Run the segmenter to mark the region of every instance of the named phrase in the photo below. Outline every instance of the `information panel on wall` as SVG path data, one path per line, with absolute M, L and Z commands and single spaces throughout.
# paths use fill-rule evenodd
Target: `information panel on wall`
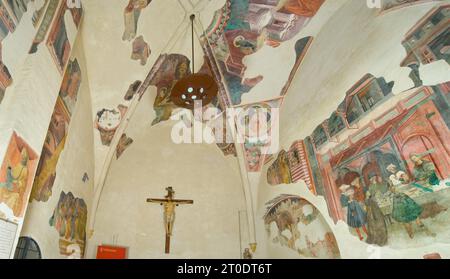
M 18 225 L 14 223 L 4 220 L 0 218 L 0 259 L 9 259 L 14 251 L 13 252 L 13 247 L 18 227 Z
M 127 257 L 127 252 L 128 248 L 124 247 L 123 247 L 102 245 L 98 246 L 97 253 L 97 259 L 126 259 Z

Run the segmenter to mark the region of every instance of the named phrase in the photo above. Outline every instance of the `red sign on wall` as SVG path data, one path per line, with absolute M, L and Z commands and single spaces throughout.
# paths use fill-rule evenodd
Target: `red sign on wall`
M 110 246 L 100 245 L 102 246 L 98 246 L 97 253 L 97 259 L 126 259 L 127 257 L 127 248 L 123 247 Z

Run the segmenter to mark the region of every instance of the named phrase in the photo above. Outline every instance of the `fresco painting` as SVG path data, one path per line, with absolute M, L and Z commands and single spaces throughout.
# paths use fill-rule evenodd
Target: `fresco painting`
M 52 21 L 57 10 L 60 2 L 57 0 L 49 0 L 49 3 L 45 12 L 42 19 L 36 35 L 34 39 L 31 47 L 29 53 L 31 54 L 36 53 L 40 44 L 41 43 L 45 40 L 47 33 L 50 28 Z M 37 19 L 36 22 L 37 24 Z
M 264 217 L 264 222 L 269 239 L 274 244 L 282 247 L 286 247 L 296 252 L 301 256 L 307 258 L 336 259 L 340 258 L 340 252 L 334 235 L 321 214 L 312 204 L 298 196 L 284 194 L 270 201 L 266 204 L 267 208 Z
M 63 1 L 60 5 L 56 13 L 56 18 L 50 31 L 47 42 L 47 45 L 58 69 L 62 75 L 64 70 L 69 59 L 71 48 L 67 32 L 67 28 L 64 15 L 65 15 L 68 9 L 72 16 L 73 21 L 74 19 L 74 23 L 78 28 L 81 18 L 82 12 L 82 8 L 76 9 L 78 8 L 69 9 L 67 6 L 67 2 Z M 33 51 L 35 47 L 33 43 L 32 50 Z M 42 24 L 46 24 L 44 21 Z M 44 27 L 42 31 L 45 31 Z
M 6 93 L 6 89 L 12 84 L 13 80 L 11 75 L 8 69 L 1 60 L 2 54 L 2 49 L 1 40 L 0 42 L 0 104 L 1 104 L 3 100 Z
M 263 79 L 261 75 L 250 78 L 244 78 L 246 66 L 243 62 L 244 57 L 255 53 L 265 45 L 276 47 L 285 41 L 292 39 L 303 28 L 307 25 L 323 4 L 325 0 L 247 0 L 243 1 L 233 0 L 228 0 L 223 8 L 217 11 L 211 23 L 206 32 L 206 36 L 213 49 L 214 55 L 218 58 L 218 63 L 233 105 L 241 104 L 241 95 L 247 93 Z
M 130 85 L 124 97 L 124 100 L 127 101 L 131 101 L 135 94 L 137 94 L 137 92 L 142 83 L 141 81 L 136 81 Z
M 32 1 L 33 0 L 7 0 L 2 2 L 4 3 L 4 4 L 9 11 L 12 18 L 14 22 L 18 25 L 22 18 L 25 13 L 27 12 L 28 8 L 28 3 Z
M 190 74 L 191 74 L 190 61 L 186 56 L 178 54 L 170 54 L 165 57 L 165 61 L 162 63 L 160 68 L 158 69 L 154 78 L 150 84 L 157 87 L 157 95 L 155 99 L 153 107 L 157 117 L 153 120 L 152 125 L 156 125 L 160 122 L 168 120 L 176 107 L 171 100 L 170 97 L 172 89 L 177 82 L 177 81 Z
M 289 167 L 289 162 L 287 153 L 285 150 L 281 150 L 278 154 L 276 159 L 275 160 L 268 169 L 267 172 L 267 180 L 269 184 L 273 185 L 286 184 L 290 184 L 292 180 L 291 179 Z
M 263 156 L 264 156 L 261 151 L 261 149 L 256 146 L 248 145 L 244 145 L 246 163 L 247 171 L 252 172 L 259 172 L 263 161 Z
M 118 128 L 128 108 L 124 105 L 120 105 L 114 109 L 103 109 L 97 112 L 95 123 L 95 127 L 100 133 L 101 141 L 104 146 L 110 146 L 116 131 Z
M 283 98 L 278 98 L 276 99 L 258 103 L 250 104 L 243 106 L 237 108 L 242 110 L 237 116 L 238 127 L 243 127 L 239 130 L 245 142 L 244 142 L 243 146 L 246 159 L 246 163 L 247 171 L 252 172 L 259 172 L 265 160 L 266 156 L 271 154 L 270 148 L 271 144 L 270 140 L 272 131 L 271 130 L 271 123 L 276 122 L 273 118 L 272 109 L 279 108 Z
M 383 13 L 394 10 L 406 7 L 413 5 L 429 2 L 434 1 L 432 0 L 382 0 L 381 5 L 381 10 L 380 8 L 381 13 Z
M 0 2 L 0 41 L 2 41 L 10 32 L 12 33 L 15 31 L 17 22 L 13 19 L 13 16 L 10 11 L 7 7 L 3 2 Z
M 80 27 L 80 26 L 83 14 L 83 8 L 81 0 L 80 2 L 81 6 L 79 7 L 73 7 L 69 8 L 70 12 L 72 15 L 72 17 L 77 28 L 78 30 Z
M 407 55 L 401 63 L 401 67 L 409 67 L 411 70 L 410 77 L 414 83 L 414 87 L 422 86 L 423 82 L 421 79 L 419 69 L 421 64 L 429 64 L 439 60 L 443 60 L 450 64 L 450 4 L 443 4 L 436 7 L 429 12 L 408 31 L 402 43 L 407 53 Z
M 395 95 L 392 92 L 393 82 L 388 83 L 382 78 L 376 78 L 368 73 L 347 92 L 345 99 L 330 118 L 316 128 L 311 136 L 299 142 L 310 143 L 312 147 L 306 149 L 308 154 L 300 165 L 308 170 L 310 183 L 314 185 L 317 194 L 323 195 L 327 202 L 330 215 L 335 221 L 344 220 L 348 225 L 352 233 L 361 240 L 371 244 L 401 248 L 421 245 L 449 237 L 447 232 L 450 225 L 450 213 L 447 209 L 450 202 L 450 156 L 448 152 L 450 145 L 447 139 L 450 135 L 450 97 L 450 82 L 435 86 L 414 88 Z M 293 156 L 288 152 L 282 150 L 268 169 L 267 175 L 268 183 L 272 185 L 294 182 Z
M 149 55 L 150 57 L 151 51 L 149 46 L 144 40 L 143 36 L 139 36 L 133 41 L 132 48 L 132 52 L 131 59 L 134 60 L 138 60 L 142 66 L 146 65 Z
M 9 34 L 14 32 L 19 24 L 21 20 L 23 15 L 27 10 L 27 5 L 30 0 L 21 0 L 13 1 L 9 0 L 0 2 L 0 104 L 1 104 L 5 95 L 7 88 L 12 84 L 13 80 L 7 66 L 3 63 L 2 48 L 2 42 Z
M 81 70 L 76 59 L 69 62 L 56 103 L 44 144 L 39 163 L 31 195 L 30 201 L 34 200 L 44 202 L 48 201 L 52 194 L 52 190 L 56 177 L 56 170 L 59 159 L 64 149 L 71 119 L 72 114 L 76 104 L 81 80 Z
M 433 253 L 425 254 L 423 257 L 423 259 L 442 259 L 441 255 L 440 254 L 436 252 L 437 253 Z
M 301 180 L 306 184 L 308 188 L 313 194 L 317 194 L 316 184 L 313 178 L 312 169 L 310 165 L 310 158 L 305 141 L 295 141 L 287 152 L 283 150 L 283 151 L 279 153 L 277 158 L 268 169 L 267 178 L 270 185 L 274 185 L 295 183 Z
M 44 144 L 39 163 L 38 169 L 34 183 L 30 201 L 34 200 L 44 202 L 48 201 L 48 200 L 52 194 L 52 189 L 55 181 L 57 164 L 65 146 L 70 120 L 70 116 L 61 98 L 59 96 L 51 120 L 50 125 Z
M 34 150 L 20 137 L 14 132 L 11 137 L 3 162 L 0 169 L 0 204 L 3 203 L 10 209 L 14 217 L 19 218 L 23 217 L 25 212 L 33 181 L 36 170 L 38 160 L 38 156 Z M 6 212 L 2 212 L 5 216 L 12 218 L 12 216 L 8 216 Z
M 31 0 L 34 2 L 35 10 L 33 14 L 32 20 L 33 26 L 37 28 L 40 21 L 46 10 L 47 4 L 48 4 L 50 0 Z
M 50 226 L 55 228 L 59 235 L 59 246 L 61 255 L 70 256 L 77 256 L 81 259 L 84 255 L 86 239 L 86 228 L 88 211 L 87 206 L 84 200 L 80 198 L 76 198 L 70 191 L 67 195 L 64 191 L 62 191 L 57 205 L 49 221 Z
M 136 37 L 138 26 L 139 19 L 142 10 L 146 8 L 151 2 L 153 0 L 130 0 L 124 11 L 124 18 L 125 30 L 123 35 L 122 40 L 126 41 L 130 41 Z
M 127 148 L 133 143 L 133 139 L 124 134 L 123 133 L 118 144 L 116 148 L 116 159 L 119 159 L 120 157 Z
M 236 146 L 235 146 L 232 133 L 228 126 L 228 123 L 223 111 L 219 116 L 208 123 L 211 127 L 215 138 L 217 147 L 221 150 L 224 156 L 237 156 Z M 223 129 L 220 133 L 217 129 Z M 221 121 L 221 123 L 216 121 Z
M 67 69 L 63 78 L 62 84 L 60 90 L 59 95 L 62 99 L 66 108 L 71 116 L 76 104 L 79 90 L 81 83 L 81 72 L 80 67 L 76 59 L 68 63 Z

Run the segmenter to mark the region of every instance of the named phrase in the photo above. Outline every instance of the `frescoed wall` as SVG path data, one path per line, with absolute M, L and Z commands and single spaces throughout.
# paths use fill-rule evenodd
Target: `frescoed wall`
M 123 134 L 120 139 L 119 143 L 116 148 L 116 159 L 119 159 L 120 157 L 127 148 L 133 143 L 133 139 L 129 137 L 125 134 Z
M 40 16 L 42 19 L 40 24 L 36 35 L 34 39 L 31 47 L 29 51 L 30 54 L 36 53 L 41 42 L 45 40 L 47 33 L 50 28 L 53 18 L 57 11 L 60 2 L 57 0 L 48 0 L 49 3 L 46 7 L 44 6 L 39 10 Z M 36 28 L 39 21 L 39 15 L 35 13 L 33 16 L 33 23 Z
M 415 86 L 419 86 L 423 84 L 419 72 L 420 65 L 424 65 L 432 63 L 439 60 L 445 60 L 450 66 L 450 44 L 449 40 L 450 34 L 450 4 L 438 6 L 430 11 L 408 31 L 402 43 L 407 53 L 407 55 L 402 62 L 401 66 L 411 68 L 410 78 L 414 81 Z
M 408 6 L 415 5 L 431 1 L 433 0 L 382 0 L 381 3 L 381 8 L 380 10 L 382 13 L 398 9 L 407 7 Z
M 62 80 L 57 103 L 50 127 L 41 156 L 42 170 L 35 178 L 35 183 L 30 201 L 21 235 L 30 236 L 39 243 L 43 258 L 57 259 L 64 258 L 83 258 L 89 231 L 86 225 L 89 219 L 94 188 L 94 175 L 95 171 L 94 158 L 94 135 L 91 96 L 88 79 L 85 57 L 81 39 L 77 38 L 73 45 L 72 52 L 64 79 Z M 41 185 L 39 178 L 49 176 L 46 182 Z M 55 69 L 55 74 L 59 75 L 50 59 L 48 66 Z M 54 142 L 63 139 L 55 149 Z M 61 153 L 59 147 L 63 148 Z
M 56 13 L 56 18 L 50 31 L 48 38 L 47 45 L 51 53 L 56 65 L 58 69 L 62 75 L 67 62 L 70 55 L 71 47 L 69 39 L 69 36 L 64 18 L 65 13 L 68 9 L 67 2 L 61 2 L 59 9 Z M 73 18 L 73 22 L 77 28 L 78 27 L 81 19 L 82 13 L 82 8 L 78 9 L 74 8 L 70 10 Z
M 13 79 L 9 71 L 7 66 L 3 63 L 2 54 L 2 42 L 10 33 L 14 33 L 21 20 L 24 13 L 27 12 L 27 5 L 31 0 L 23 0 L 19 1 L 6 1 L 0 2 L 0 105 L 6 93 L 6 88 L 12 85 Z
M 394 96 L 391 91 L 393 83 L 386 83 L 383 78 L 376 79 L 371 75 L 367 75 L 347 92 L 346 98 L 328 120 L 318 127 L 311 136 L 313 147 L 311 156 L 318 164 L 310 164 L 308 159 L 298 160 L 305 148 L 293 146 L 289 152 L 281 151 L 277 159 L 269 168 L 267 174 L 268 182 L 273 185 L 295 183 L 297 171 L 295 162 L 299 162 L 308 174 L 302 179 L 309 186 L 314 181 L 312 174 L 319 174 L 322 188 L 331 215 L 335 221 L 344 220 L 358 237 L 368 243 L 381 246 L 390 245 L 405 233 L 410 239 L 428 237 L 436 237 L 437 232 L 446 233 L 439 228 L 450 221 L 445 221 L 448 207 L 447 194 L 450 190 L 450 158 L 448 154 L 449 144 L 445 139 L 450 136 L 447 116 L 450 108 L 448 103 L 449 83 L 444 83 L 434 87 L 421 87 L 406 91 Z M 335 147 L 330 149 L 331 140 Z
M 389 33 L 387 23 L 340 32 L 343 41 L 349 38 L 357 45 L 367 33 L 367 40 L 372 40 L 377 49 L 365 45 L 353 46 L 351 53 L 346 51 L 344 45 L 331 48 L 319 45 L 337 29 L 331 27 L 342 21 L 334 16 L 314 39 L 300 68 L 285 96 L 282 107 L 280 136 L 282 145 L 278 154 L 263 167 L 265 175 L 260 183 L 259 208 L 284 192 L 305 196 L 316 206 L 328 213 L 325 219 L 332 229 L 340 248 L 343 243 L 342 257 L 369 258 L 394 258 L 401 257 L 422 258 L 437 249 L 440 258 L 448 245 L 448 228 L 450 221 L 448 214 L 450 183 L 450 162 L 448 141 L 449 131 L 449 89 L 445 41 L 449 20 L 447 3 L 436 1 L 390 1 L 389 6 L 370 11 L 362 3 L 359 10 L 367 17 L 390 21 L 408 14 L 410 21 L 401 21 L 402 27 L 390 32 L 396 36 L 391 42 L 377 42 L 381 32 Z M 283 255 L 293 257 L 291 253 L 274 250 L 270 243 L 268 254 L 278 256 Z M 286 246 L 290 244 L 295 233 L 286 233 Z M 355 8 L 356 1 L 350 1 L 342 9 Z M 360 33 L 357 29 L 368 30 Z
M 25 141 L 14 132 L 11 137 L 9 145 L 4 159 L 0 169 L 0 204 L 2 205 L 0 212 L 4 217 L 13 219 L 18 218 L 22 218 L 24 215 L 32 185 L 33 178 L 36 171 L 37 161 L 38 156 Z M 7 205 L 5 209 L 3 205 Z
M 65 74 L 52 117 L 42 152 L 36 177 L 33 187 L 31 200 L 40 201 L 47 201 L 52 194 L 52 190 L 56 174 L 56 169 L 60 156 L 64 149 L 69 130 L 71 118 L 76 105 L 81 79 L 81 74 L 80 67 L 77 60 L 69 61 L 69 65 Z
M 153 120 L 152 125 L 155 125 L 160 122 L 168 120 L 176 107 L 170 99 L 172 89 L 176 82 L 186 76 L 191 74 L 190 63 L 189 59 L 186 56 L 178 54 L 169 54 L 165 59 L 160 69 L 158 69 L 157 74 L 151 84 L 152 85 L 157 87 L 157 94 L 153 106 L 157 117 Z
M 87 209 L 87 205 L 83 199 L 77 198 L 70 192 L 68 193 L 61 192 L 58 203 L 49 221 L 50 226 L 54 227 L 60 236 L 59 242 L 60 254 L 63 255 L 75 257 L 77 256 L 81 258 L 84 254 L 86 238 Z
M 133 41 L 132 48 L 132 52 L 131 59 L 135 60 L 139 60 L 141 65 L 146 65 L 149 55 L 150 57 L 151 51 L 149 45 L 145 41 L 143 37 L 144 36 L 139 36 Z
M 297 252 L 301 257 L 310 258 L 335 259 L 340 258 L 340 254 L 336 239 L 320 213 L 312 204 L 298 196 L 286 195 L 281 195 L 266 204 L 267 210 L 264 216 L 264 222 L 268 236 L 273 244 L 288 248 Z
M 120 123 L 128 108 L 124 105 L 120 105 L 115 109 L 103 109 L 97 112 L 97 115 L 95 121 L 95 128 L 99 131 L 102 144 L 106 146 L 110 145 L 113 138 L 118 127 L 119 127 Z
M 304 181 L 312 193 L 316 194 L 319 189 L 316 189 L 316 184 L 311 164 L 311 161 L 315 159 L 311 157 L 310 152 L 307 148 L 308 142 L 304 140 L 296 141 L 287 152 L 283 150 L 279 152 L 275 161 L 270 166 L 267 172 L 267 180 L 270 185 L 287 184 L 298 182 L 300 180 Z
M 276 137 L 274 129 L 270 126 L 278 121 L 278 111 L 282 102 L 282 98 L 278 98 L 273 100 L 241 106 L 234 107 L 237 109 L 236 121 L 237 125 L 237 136 L 243 144 L 244 153 L 246 158 L 246 167 L 248 172 L 259 172 L 263 164 L 267 157 L 273 155 L 276 142 L 272 142 L 271 139 Z
M 30 209 L 29 201 L 42 150 L 51 117 L 58 99 L 58 104 L 66 106 L 70 115 L 73 105 L 73 93 L 77 83 L 77 76 L 72 76 L 65 78 L 66 86 L 61 86 L 63 77 L 56 67 L 47 47 L 39 48 L 38 43 L 44 41 L 48 34 L 49 29 L 42 26 L 50 26 L 55 14 L 50 9 L 56 9 L 63 1 L 32 0 L 6 1 L 0 3 L 0 38 L 1 43 L 0 80 L 0 129 L 2 133 L 0 137 L 0 159 L 4 162 L 5 180 L 1 179 L 3 196 L 6 200 L 1 206 L 2 218 L 6 218 L 17 224 L 17 232 L 14 246 L 22 231 Z M 72 45 L 78 31 L 70 25 L 71 18 L 66 18 L 64 22 L 68 20 L 69 41 Z M 10 148 L 11 133 L 17 146 L 13 149 L 21 150 L 20 154 Z M 61 99 L 57 96 L 61 90 Z M 27 175 L 31 176 L 24 182 Z M 65 115 L 60 121 L 65 121 Z M 11 157 L 6 162 L 6 156 Z M 22 170 L 19 175 L 18 170 Z M 7 204 L 14 208 L 9 208 Z M 29 53 L 31 48 L 33 52 Z
M 125 30 L 122 38 L 125 42 L 125 40 L 130 41 L 135 38 L 136 34 L 137 34 L 139 18 L 142 10 L 146 8 L 150 4 L 152 0 L 130 0 L 124 11 L 124 18 Z
M 64 1 L 45 0 L 13 1 L 0 1 L 0 131 L 0 157 L 2 161 L 0 177 L 0 216 L 25 221 L 21 234 L 38 240 L 45 258 L 94 258 L 96 245 L 118 241 L 132 248 L 130 257 L 161 257 L 164 239 L 160 207 L 150 207 L 140 197 L 161 197 L 163 185 L 170 182 L 182 198 L 194 198 L 196 207 L 177 210 L 176 233 L 173 244 L 174 254 L 180 257 L 240 257 L 238 249 L 238 216 L 243 216 L 245 205 L 237 159 L 227 155 L 242 156 L 237 148 L 244 147 L 243 176 L 249 175 L 253 205 L 258 213 L 256 235 L 259 248 L 253 257 L 362 258 L 375 257 L 367 251 L 380 251 L 374 256 L 401 258 L 407 257 L 424 258 L 450 257 L 448 204 L 449 174 L 449 119 L 448 1 L 382 1 L 381 9 L 371 9 L 361 0 L 324 1 L 318 0 L 242 0 L 203 1 L 199 7 L 198 23 L 208 28 L 206 37 L 217 60 L 219 72 L 210 71 L 201 54 L 196 56 L 194 68 L 223 77 L 227 104 L 220 97 L 211 104 L 224 110 L 224 104 L 242 108 L 280 107 L 280 149 L 272 156 L 263 154 L 267 142 L 254 142 L 246 133 L 244 146 L 219 142 L 219 148 L 202 145 L 177 146 L 169 139 L 172 126 L 170 115 L 177 110 L 170 100 L 170 91 L 176 81 L 190 73 L 193 60 L 190 56 L 190 36 L 180 15 L 186 12 L 180 3 L 197 1 L 124 1 L 119 5 L 111 5 L 103 1 L 84 1 L 89 13 L 65 7 Z M 26 149 L 35 151 L 35 183 L 24 217 L 18 213 L 26 202 L 17 202 L 24 179 L 17 171 L 23 169 L 26 156 L 20 144 L 10 147 L 12 133 L 22 140 Z M 166 57 L 145 95 L 140 89 L 159 54 Z M 88 227 L 98 186 L 104 185 L 94 226 Z M 124 208 L 134 213 L 126 220 L 114 218 L 124 212 Z M 13 149 L 16 160 L 6 161 Z M 111 154 L 113 159 L 110 166 L 104 158 Z M 120 123 L 128 125 L 124 131 L 118 131 Z M 211 21 L 214 10 L 224 4 Z M 196 40 L 196 49 L 199 54 L 201 43 Z M 161 227 L 155 226 L 154 220 L 161 220 Z M 113 137 L 121 137 L 116 147 Z M 103 173 L 106 181 L 98 181 Z M 134 185 L 132 192 L 125 185 Z
M 243 1 L 233 0 L 227 0 L 225 6 L 217 12 L 206 32 L 209 43 L 213 46 L 214 53 L 218 60 L 221 73 L 224 77 L 227 90 L 233 105 L 240 105 L 242 94 L 247 93 L 263 79 L 261 75 L 245 79 L 245 72 L 247 67 L 243 61 L 246 56 L 253 54 L 266 45 L 273 47 L 277 47 L 284 42 L 291 39 L 305 27 L 323 4 L 325 0 L 315 0 L 311 1 L 303 0 L 279 0 L 247 0 Z

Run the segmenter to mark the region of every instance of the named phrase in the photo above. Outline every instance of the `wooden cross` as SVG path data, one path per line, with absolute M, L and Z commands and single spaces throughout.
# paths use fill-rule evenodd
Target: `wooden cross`
M 170 239 L 172 234 L 173 226 L 175 219 L 175 207 L 181 204 L 192 204 L 195 202 L 192 200 L 180 200 L 174 199 L 175 192 L 172 187 L 165 188 L 168 192 L 164 199 L 158 199 L 148 198 L 146 202 L 153 203 L 158 203 L 162 206 L 164 206 L 164 219 L 166 235 L 165 249 L 165 253 L 168 254 L 170 253 Z

